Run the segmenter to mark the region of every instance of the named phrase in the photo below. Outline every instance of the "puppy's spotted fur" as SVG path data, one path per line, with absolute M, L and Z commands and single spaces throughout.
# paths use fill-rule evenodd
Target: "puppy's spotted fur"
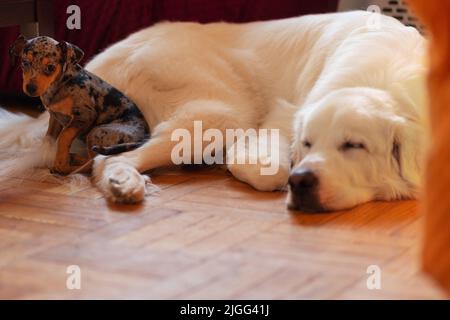
M 38 37 L 27 40 L 21 35 L 10 48 L 11 57 L 20 57 L 23 74 L 23 91 L 30 96 L 40 96 L 42 103 L 51 115 L 47 135 L 57 140 L 57 152 L 52 171 L 61 174 L 68 174 L 78 169 L 85 164 L 97 154 L 113 154 L 133 149 L 140 145 L 148 138 L 149 128 L 143 116 L 136 105 L 122 93 L 98 77 L 83 69 L 78 63 L 83 58 L 83 52 L 76 46 L 62 41 L 58 42 L 48 37 Z M 85 141 L 87 146 L 87 158 L 69 153 L 73 141 L 78 137 Z

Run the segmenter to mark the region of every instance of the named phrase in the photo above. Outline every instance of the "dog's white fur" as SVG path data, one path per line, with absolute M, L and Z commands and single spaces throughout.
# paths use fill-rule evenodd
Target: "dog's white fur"
M 138 202 L 144 199 L 146 179 L 140 172 L 171 164 L 171 151 L 176 142 L 171 141 L 172 130 L 179 128 L 193 129 L 194 120 L 203 120 L 203 129 L 216 128 L 223 131 L 228 128 L 280 128 L 280 170 L 273 176 L 260 176 L 260 164 L 271 159 L 259 159 L 257 164 L 229 165 L 228 169 L 238 179 L 248 183 L 257 189 L 267 191 L 281 189 L 286 186 L 292 162 L 295 168 L 310 168 L 320 177 L 319 199 L 324 209 L 341 209 L 374 199 L 386 200 L 415 197 L 420 183 L 420 159 L 423 152 L 423 86 L 424 68 L 422 64 L 424 41 L 415 29 L 406 27 L 394 19 L 382 15 L 378 28 L 370 23 L 370 12 L 350 12 L 307 16 L 276 21 L 239 24 L 218 23 L 203 25 L 192 23 L 164 23 L 142 30 L 115 44 L 93 59 L 86 68 L 124 92 L 141 108 L 152 130 L 152 138 L 140 148 L 114 157 L 96 157 L 93 176 L 97 186 L 110 200 L 117 202 Z M 339 146 L 347 140 L 364 142 L 367 150 L 340 151 Z M 393 155 L 394 142 L 399 146 L 399 162 Z M 302 146 L 306 138 L 314 144 L 307 150 Z

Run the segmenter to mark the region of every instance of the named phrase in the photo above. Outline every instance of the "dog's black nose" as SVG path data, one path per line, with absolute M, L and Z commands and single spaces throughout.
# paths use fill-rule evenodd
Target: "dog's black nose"
M 294 210 L 299 210 L 307 212 L 316 212 L 324 210 L 319 200 L 318 196 L 318 192 L 319 178 L 313 171 L 305 169 L 298 169 L 291 172 L 288 181 L 290 188 L 291 193 L 290 198 L 290 203 L 288 204 L 288 208 Z
M 315 188 L 318 184 L 319 181 L 316 175 L 310 170 L 304 169 L 300 169 L 302 170 L 296 170 L 294 171 L 290 174 L 288 182 L 291 188 L 295 193 L 300 192 L 307 192 L 308 188 L 310 190 Z
M 36 93 L 37 88 L 35 84 L 30 83 L 26 85 L 26 90 L 28 94 L 33 95 Z

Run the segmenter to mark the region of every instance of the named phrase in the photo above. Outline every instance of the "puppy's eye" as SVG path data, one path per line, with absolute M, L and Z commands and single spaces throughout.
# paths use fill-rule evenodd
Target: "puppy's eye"
M 55 65 L 51 64 L 50 64 L 46 66 L 45 72 L 48 74 L 52 74 L 55 70 Z
M 345 151 L 353 149 L 366 149 L 365 145 L 363 143 L 359 143 L 351 142 L 347 141 L 342 144 L 340 148 L 343 151 Z
M 305 148 L 309 148 L 313 145 L 308 141 L 303 141 L 302 144 Z
M 22 68 L 24 69 L 28 69 L 30 66 L 30 62 L 25 60 L 23 61 L 22 62 Z

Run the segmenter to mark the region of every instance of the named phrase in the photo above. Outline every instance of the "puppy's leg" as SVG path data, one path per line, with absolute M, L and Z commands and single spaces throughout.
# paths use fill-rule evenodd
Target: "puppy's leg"
M 101 125 L 94 128 L 90 131 L 86 138 L 86 142 L 88 150 L 89 158 L 93 158 L 98 153 L 106 155 L 121 153 L 132 150 L 143 144 L 148 138 L 148 134 L 145 128 L 145 124 L 141 125 L 133 123 L 115 122 L 107 124 Z
M 63 127 L 56 119 L 54 115 L 50 112 L 49 111 L 50 116 L 49 119 L 49 123 L 46 135 L 48 137 L 54 138 L 52 139 L 56 140 L 57 139 L 63 128 Z
M 111 202 L 136 203 L 144 200 L 146 178 L 139 173 L 159 167 L 172 165 L 172 151 L 179 142 L 171 139 L 174 129 L 185 129 L 190 132 L 190 136 L 194 138 L 194 121 L 202 119 L 203 129 L 214 128 L 224 132 L 226 128 L 239 127 L 239 123 L 226 104 L 216 101 L 196 100 L 179 107 L 174 117 L 152 129 L 152 135 L 149 141 L 137 149 L 113 157 L 97 156 L 94 161 L 93 174 L 96 185 Z M 201 147 L 200 150 L 194 149 L 194 152 L 202 153 Z M 203 154 L 192 154 L 193 157 L 198 157 Z
M 146 132 L 138 127 L 127 124 L 119 123 L 108 123 L 110 124 L 101 125 L 93 128 L 86 137 L 87 157 L 81 156 L 77 154 L 70 154 L 71 158 L 71 164 L 78 167 L 73 173 L 90 173 L 92 169 L 94 157 L 99 153 L 94 148 L 101 149 L 113 148 L 121 145 L 125 149 L 131 150 L 142 144 L 146 136 Z
M 53 166 L 51 170 L 52 173 L 68 174 L 77 169 L 78 168 L 70 164 L 71 159 L 70 152 L 70 148 L 75 138 L 79 135 L 80 131 L 80 127 L 67 127 L 62 130 L 58 138 L 57 143 L 57 150 L 56 155 Z
M 228 170 L 232 173 L 234 177 L 253 186 L 256 190 L 265 191 L 283 190 L 287 184 L 291 164 L 290 153 L 290 138 L 292 135 L 292 123 L 293 115 L 298 108 L 284 101 L 278 101 L 274 107 L 260 127 L 258 140 L 253 139 L 246 143 L 239 145 L 239 142 L 235 143 L 227 152 L 228 158 Z M 247 157 L 245 163 L 239 163 L 239 159 L 244 159 Z

